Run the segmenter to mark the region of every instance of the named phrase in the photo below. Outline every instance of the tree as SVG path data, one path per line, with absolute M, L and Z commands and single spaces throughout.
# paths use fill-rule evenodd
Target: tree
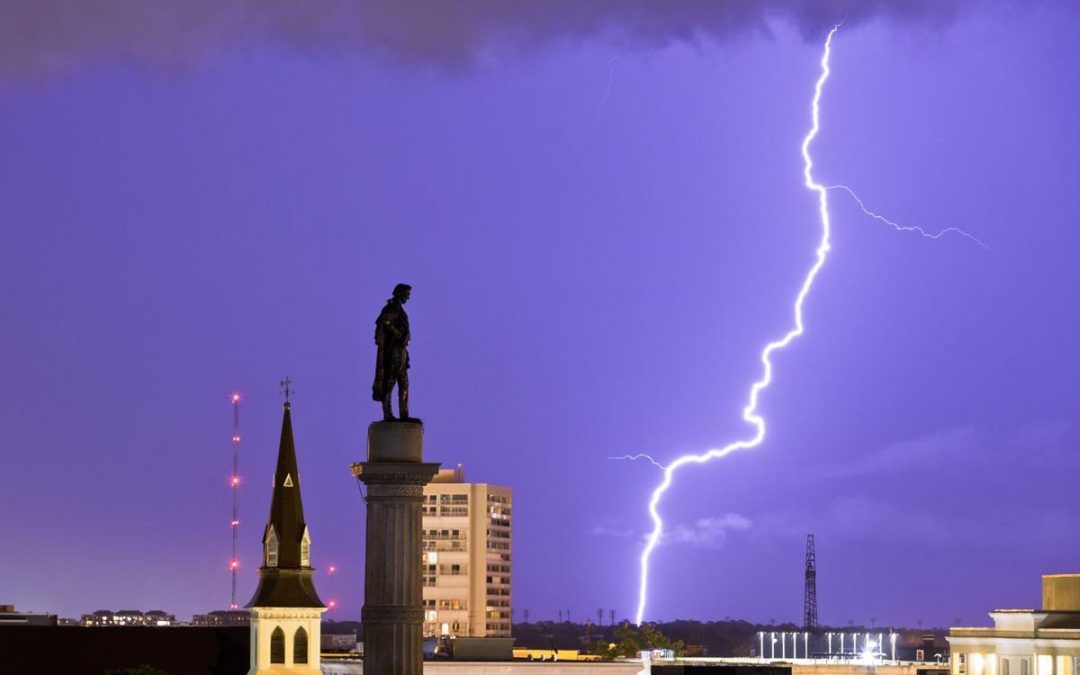
M 635 657 L 639 652 L 649 649 L 672 649 L 677 656 L 685 655 L 685 644 L 680 640 L 671 641 L 651 624 L 645 623 L 640 626 L 635 626 L 627 622 L 615 628 L 615 641 L 610 643 L 597 642 L 590 646 L 589 652 L 601 656 L 606 659 L 625 658 Z

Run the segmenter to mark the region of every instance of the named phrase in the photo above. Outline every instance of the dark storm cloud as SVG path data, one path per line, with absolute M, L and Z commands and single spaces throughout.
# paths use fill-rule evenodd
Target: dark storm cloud
M 373 52 L 404 60 L 446 64 L 468 64 L 489 47 L 530 48 L 564 38 L 602 36 L 634 46 L 660 46 L 678 41 L 721 40 L 743 33 L 767 33 L 771 19 L 793 23 L 806 35 L 816 34 L 840 20 L 850 25 L 876 19 L 946 24 L 972 4 L 970 0 L 523 0 L 392 0 L 373 2 L 361 0 L 240 0 L 232 2 L 217 0 L 6 0 L 0 7 L 0 67 L 9 75 L 61 72 L 105 60 L 169 67 L 187 67 L 227 51 L 265 44 L 323 52 Z

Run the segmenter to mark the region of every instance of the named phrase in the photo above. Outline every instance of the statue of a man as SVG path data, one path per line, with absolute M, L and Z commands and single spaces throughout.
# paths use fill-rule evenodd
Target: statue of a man
M 391 405 L 392 391 L 396 383 L 398 389 L 399 414 L 401 419 L 408 419 L 408 379 L 409 357 L 407 348 L 410 340 L 410 332 L 408 318 L 403 305 L 409 300 L 411 293 L 411 285 L 399 284 L 393 289 L 393 297 L 389 299 L 376 320 L 375 339 L 377 346 L 377 355 L 374 384 L 372 390 L 372 399 L 382 403 L 384 420 L 394 420 Z

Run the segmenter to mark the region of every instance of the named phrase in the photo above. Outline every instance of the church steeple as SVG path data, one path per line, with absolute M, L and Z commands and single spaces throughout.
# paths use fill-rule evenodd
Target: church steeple
M 290 404 L 287 400 L 284 405 L 284 413 L 269 517 L 263 536 L 263 564 L 259 569 L 260 578 L 258 587 L 247 607 L 289 607 L 320 608 L 324 607 L 315 590 L 311 577 L 314 570 L 310 563 L 310 538 L 303 512 L 300 481 L 292 428 Z
M 250 668 L 247 675 L 267 675 L 286 673 L 294 675 L 320 675 L 321 614 L 327 610 L 316 593 L 312 580 L 313 569 L 310 564 L 310 538 L 304 517 L 300 489 L 300 479 L 293 436 L 288 385 L 292 382 L 287 378 L 282 382 L 286 397 L 269 517 L 263 536 L 263 564 L 259 570 L 259 583 L 253 598 L 247 605 L 250 611 Z

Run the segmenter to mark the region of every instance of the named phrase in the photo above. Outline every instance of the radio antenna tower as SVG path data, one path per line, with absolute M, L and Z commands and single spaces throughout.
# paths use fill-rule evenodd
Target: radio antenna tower
M 811 631 L 817 628 L 818 622 L 818 615 L 816 593 L 816 560 L 814 534 L 808 534 L 806 547 L 805 570 L 804 611 L 804 630 Z
M 239 519 L 238 514 L 238 492 L 240 481 L 238 470 L 238 451 L 241 438 L 239 431 L 239 407 L 240 397 L 239 393 L 233 393 L 230 400 L 233 408 L 233 431 L 231 439 L 232 451 L 232 472 L 230 480 L 230 485 L 232 493 L 232 505 L 231 536 L 232 552 L 229 565 L 231 580 L 231 596 L 230 609 L 234 610 L 238 608 L 237 597 L 237 573 L 239 564 L 237 551 Z

